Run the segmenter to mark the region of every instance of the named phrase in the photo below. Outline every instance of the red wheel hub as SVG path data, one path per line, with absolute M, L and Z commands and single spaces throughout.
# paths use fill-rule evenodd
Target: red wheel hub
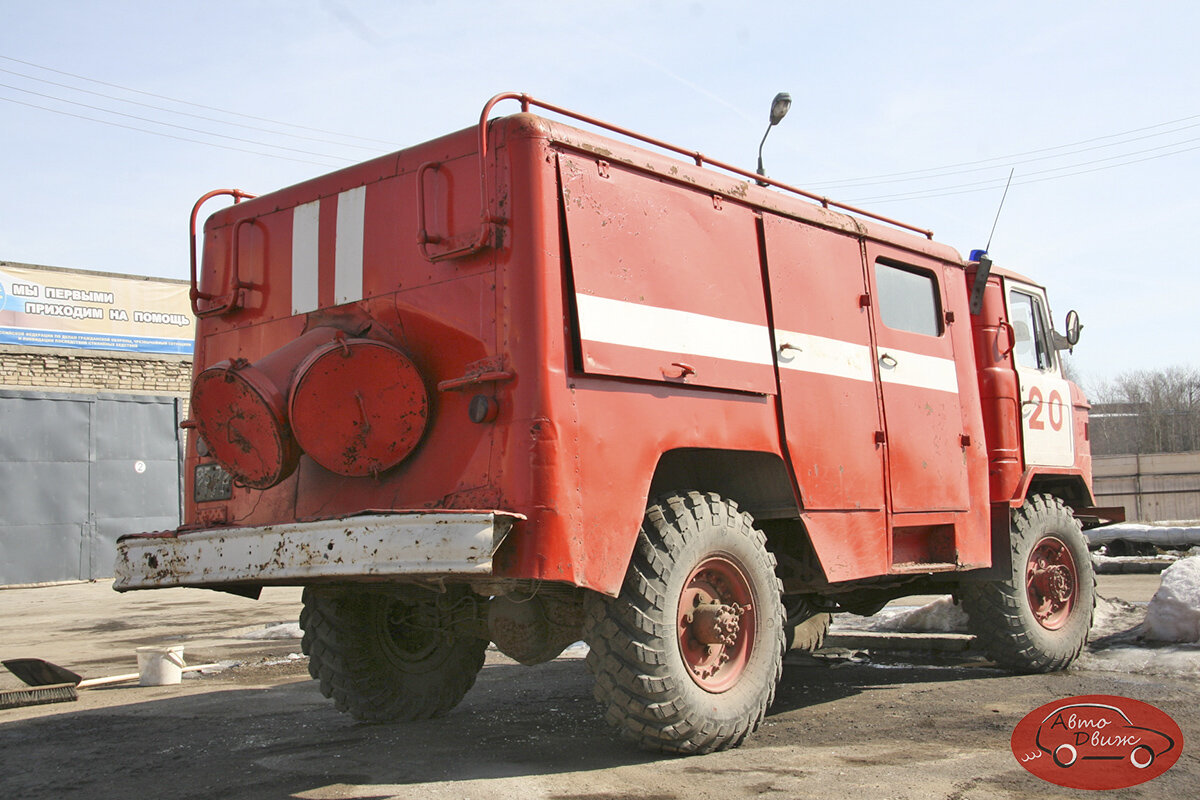
M 1078 584 L 1078 570 L 1070 550 L 1062 540 L 1051 536 L 1040 540 L 1030 554 L 1026 567 L 1026 585 L 1028 598 L 1034 617 L 1042 627 L 1048 630 L 1058 630 L 1066 624 L 1074 606 Z
M 740 566 L 727 556 L 713 556 L 706 559 L 692 571 L 685 582 L 680 597 L 677 622 L 677 634 L 681 655 L 693 681 L 704 690 L 714 693 L 724 692 L 734 685 L 747 666 L 755 637 L 756 618 L 750 584 Z

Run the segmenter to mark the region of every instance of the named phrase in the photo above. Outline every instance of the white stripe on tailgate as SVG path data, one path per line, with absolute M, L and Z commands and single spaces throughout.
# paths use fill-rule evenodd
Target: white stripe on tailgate
M 318 306 L 318 261 L 320 200 L 295 207 L 293 211 L 292 256 L 292 314 L 304 313 L 315 310 Z
M 882 382 L 953 393 L 958 394 L 958 383 L 955 363 L 949 359 L 913 353 L 892 348 L 879 348 L 880 374 Z
M 778 362 L 781 368 L 869 382 L 874 382 L 871 350 L 869 346 L 813 335 L 776 329 L 776 342 L 779 349 Z
M 576 294 L 581 338 L 587 341 L 674 353 L 689 354 L 764 365 L 773 364 L 768 328 L 757 324 L 739 322 L 700 314 L 581 294 Z
M 361 300 L 363 295 L 363 248 L 366 186 L 343 191 L 338 197 L 335 251 L 335 305 Z

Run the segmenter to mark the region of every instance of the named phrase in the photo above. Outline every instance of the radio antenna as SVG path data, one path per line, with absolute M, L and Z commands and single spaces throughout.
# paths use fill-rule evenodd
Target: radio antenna
M 1006 198 L 1007 192 L 1011 183 L 1015 167 L 1010 169 L 1010 174 L 1006 183 L 993 225 L 984 250 L 985 254 L 990 251 L 990 246 L 1002 208 Z

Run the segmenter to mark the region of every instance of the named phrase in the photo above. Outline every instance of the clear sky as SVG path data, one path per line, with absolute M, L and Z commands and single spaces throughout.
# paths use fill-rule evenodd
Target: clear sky
M 1072 362 L 1086 385 L 1132 370 L 1198 363 L 1200 274 L 1185 251 L 1200 215 L 1194 184 L 1200 168 L 1200 2 L 853 2 L 479 2 L 475 0 L 243 0 L 235 2 L 0 1 L 0 260 L 178 278 L 187 274 L 187 218 L 195 198 L 214 187 L 262 193 L 474 123 L 488 96 L 518 90 L 752 168 L 774 93 L 790 91 L 793 109 L 766 142 L 767 171 L 778 179 L 929 228 L 961 252 L 985 245 L 1010 168 L 1016 172 L 991 246 L 994 261 L 1047 285 L 1059 327 L 1068 308 L 1079 309 L 1086 329 Z

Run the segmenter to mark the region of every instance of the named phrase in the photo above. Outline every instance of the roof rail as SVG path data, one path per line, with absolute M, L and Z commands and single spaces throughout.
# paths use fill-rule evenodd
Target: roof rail
M 418 243 L 427 260 L 436 261 L 464 256 L 482 250 L 492 239 L 494 226 L 504 221 L 491 213 L 488 202 L 487 137 L 489 119 L 495 106 L 506 100 L 520 101 L 522 113 L 535 107 L 621 135 L 688 158 L 701 167 L 708 165 L 763 184 L 769 184 L 779 189 L 819 203 L 822 207 L 839 209 L 923 235 L 928 239 L 934 238 L 932 231 L 848 205 L 708 157 L 703 154 L 558 106 L 537 99 L 525 93 L 507 92 L 493 96 L 485 105 L 481 113 L 477 132 L 480 164 L 481 220 L 480 231 L 475 238 L 450 250 L 435 254 L 429 252 L 427 245 L 436 241 L 425 229 L 423 214 L 419 224 Z M 440 163 L 431 162 L 421 165 L 418 175 L 418 192 L 421 192 L 421 179 L 427 170 L 440 168 Z M 418 209 L 424 206 L 418 201 Z

